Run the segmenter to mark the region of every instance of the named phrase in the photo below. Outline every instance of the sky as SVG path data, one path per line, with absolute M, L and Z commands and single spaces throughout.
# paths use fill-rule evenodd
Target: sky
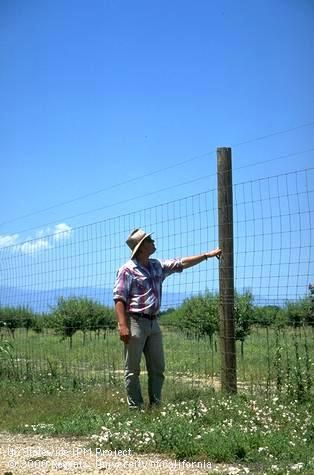
M 314 152 L 314 4 L 312 0 L 188 1 L 148 1 L 93 0 L 42 1 L 0 0 L 0 134 L 1 179 L 0 198 L 0 246 L 15 244 L 24 253 L 47 248 L 43 236 L 49 234 L 54 242 L 68 240 L 72 229 L 199 193 L 216 187 L 216 147 L 232 147 L 234 184 L 313 167 Z M 37 238 L 36 248 L 24 242 Z

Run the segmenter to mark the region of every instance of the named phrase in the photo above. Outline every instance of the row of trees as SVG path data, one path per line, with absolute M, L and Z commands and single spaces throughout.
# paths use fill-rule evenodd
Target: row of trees
M 288 302 L 282 307 L 272 305 L 260 306 L 255 306 L 253 296 L 251 292 L 247 292 L 243 294 L 235 294 L 235 339 L 241 342 L 241 351 L 243 354 L 243 345 L 252 328 L 258 326 L 267 328 L 272 326 L 279 328 L 287 326 L 297 328 L 303 325 L 307 325 L 314 326 L 314 316 L 313 309 L 308 298 L 301 299 L 297 302 Z M 203 295 L 199 295 L 185 300 L 179 308 L 175 309 L 170 309 L 163 313 L 163 321 L 170 325 L 185 331 L 187 335 L 208 336 L 211 342 L 213 335 L 219 330 L 219 296 L 208 292 Z
M 0 327 L 8 329 L 14 338 L 16 328 L 25 328 L 27 332 L 31 329 L 39 334 L 45 328 L 50 328 L 63 337 L 69 337 L 71 347 L 73 335 L 78 331 L 83 332 L 83 342 L 88 332 L 94 332 L 99 335 L 101 330 L 115 329 L 116 325 L 116 320 L 113 309 L 87 298 L 72 297 L 67 299 L 60 298 L 57 305 L 52 310 L 50 314 L 36 314 L 29 309 L 24 307 L 15 308 L 9 307 L 0 307 Z M 310 305 L 310 300 L 305 298 L 295 303 L 288 302 L 283 307 L 275 306 L 265 306 L 261 307 L 255 306 L 253 296 L 249 291 L 243 294 L 235 294 L 235 301 L 236 339 L 243 343 L 253 326 L 267 327 L 272 326 L 282 327 L 287 325 L 298 327 L 304 324 L 309 325 L 314 325 L 313 310 Z M 191 335 L 212 337 L 219 327 L 219 299 L 218 295 L 207 292 L 202 295 L 198 295 L 185 300 L 178 309 L 170 309 L 163 313 L 161 319 L 162 323 L 178 328 Z
M 30 329 L 40 334 L 45 328 L 52 329 L 58 334 L 65 338 L 69 336 L 70 342 L 70 346 L 72 346 L 72 337 L 78 331 L 83 331 L 83 341 L 85 342 L 87 332 L 94 332 L 99 335 L 101 330 L 106 330 L 116 328 L 116 321 L 113 309 L 87 298 L 80 298 L 74 297 L 65 299 L 61 296 L 56 307 L 48 314 L 41 314 L 35 313 L 27 307 L 20 307 L 16 308 L 8 307 L 0 307 L 0 328 L 5 328 L 10 331 L 11 335 L 14 337 L 17 328 L 25 328 L 28 334 Z

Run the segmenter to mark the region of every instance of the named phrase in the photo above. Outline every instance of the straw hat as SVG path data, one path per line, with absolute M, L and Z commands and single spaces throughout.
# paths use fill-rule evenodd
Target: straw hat
M 141 229 L 137 228 L 137 229 L 133 230 L 131 234 L 129 236 L 126 242 L 126 243 L 132 251 L 131 258 L 133 258 L 135 254 L 144 240 L 145 239 L 151 235 L 153 233 L 145 233 L 145 231 Z

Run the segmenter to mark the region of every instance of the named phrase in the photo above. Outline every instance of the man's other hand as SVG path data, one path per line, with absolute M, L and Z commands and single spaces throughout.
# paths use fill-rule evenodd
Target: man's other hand
M 127 344 L 129 340 L 131 335 L 130 336 L 130 331 L 128 327 L 128 326 L 123 325 L 119 325 L 119 329 L 120 339 L 122 341 L 126 344 Z

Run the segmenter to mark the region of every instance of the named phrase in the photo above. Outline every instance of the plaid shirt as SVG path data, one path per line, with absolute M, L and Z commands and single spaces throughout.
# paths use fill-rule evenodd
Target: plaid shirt
M 149 268 L 142 267 L 136 259 L 132 259 L 122 266 L 118 271 L 113 291 L 113 296 L 114 300 L 122 300 L 126 305 L 127 312 L 157 314 L 160 310 L 162 294 L 162 283 L 166 277 L 176 272 L 182 272 L 183 268 L 181 259 L 169 259 L 165 260 L 149 259 Z

